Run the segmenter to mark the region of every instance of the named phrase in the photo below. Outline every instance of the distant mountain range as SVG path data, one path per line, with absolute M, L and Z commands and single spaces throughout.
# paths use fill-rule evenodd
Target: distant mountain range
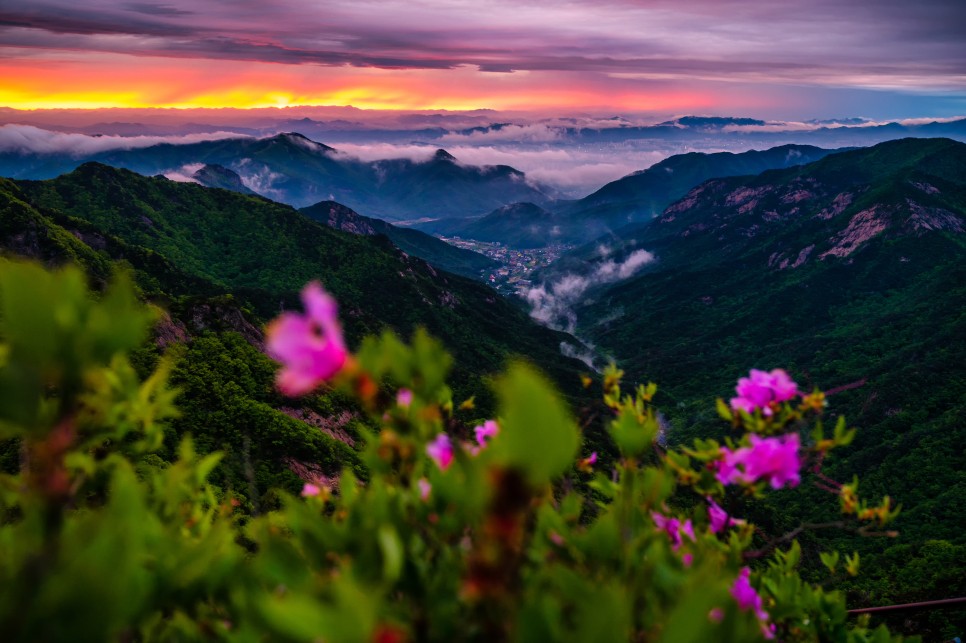
M 530 203 L 519 203 L 501 207 L 482 218 L 463 220 L 446 219 L 416 224 L 419 229 L 438 234 L 451 235 L 484 241 L 500 241 L 512 247 L 539 247 L 553 243 L 582 244 L 633 223 L 648 221 L 695 186 L 709 178 L 756 174 L 768 169 L 784 168 L 815 161 L 836 151 L 801 145 L 786 145 L 762 151 L 681 154 L 670 157 L 648 168 L 612 182 L 580 200 L 547 204 L 546 208 Z
M 364 163 L 295 132 L 265 138 L 224 139 L 188 144 L 161 144 L 137 149 L 105 151 L 89 154 L 11 150 L 0 152 L 0 175 L 26 179 L 51 178 L 72 170 L 84 162 L 93 161 L 134 171 L 147 176 L 165 174 L 231 189 L 240 189 L 232 177 L 223 173 L 225 169 L 235 173 L 246 190 L 301 208 L 325 200 L 334 200 L 372 216 L 393 220 L 434 217 L 483 215 L 496 207 L 516 201 L 545 202 L 552 197 L 551 191 L 532 182 L 520 171 L 506 165 L 474 166 L 461 164 L 442 148 L 424 162 L 397 158 Z M 193 176 L 203 166 L 208 166 L 206 173 L 214 176 Z M 234 185 L 218 184 L 226 179 Z
M 861 146 L 907 136 L 966 138 L 966 119 L 948 121 L 920 119 L 911 121 L 881 122 L 852 117 L 791 122 L 732 116 L 708 115 L 687 115 L 654 124 L 642 123 L 640 118 L 617 115 L 607 118 L 588 116 L 521 120 L 490 110 L 478 110 L 474 112 L 401 114 L 397 112 L 382 115 L 347 109 L 217 110 L 186 112 L 182 120 L 168 113 L 145 110 L 89 110 L 25 111 L 0 107 L 0 122 L 30 125 L 51 130 L 101 136 L 177 135 L 228 132 L 257 137 L 270 136 L 283 131 L 299 132 L 313 139 L 339 143 L 357 143 L 374 142 L 435 145 L 462 138 L 498 138 L 505 141 L 506 130 L 533 126 L 552 128 L 555 144 L 650 140 L 692 143 L 707 142 L 710 136 L 726 147 L 727 139 L 754 144 L 808 143 L 828 147 Z
M 583 125 L 576 118 L 573 125 L 552 123 L 547 125 L 554 133 L 555 144 L 602 144 L 632 141 L 648 141 L 682 144 L 716 144 L 723 147 L 739 145 L 774 145 L 791 143 L 808 144 L 830 147 L 864 146 L 904 137 L 948 137 L 960 140 L 966 139 L 966 118 L 948 121 L 937 121 L 902 123 L 898 122 L 878 123 L 855 118 L 799 123 L 737 117 L 685 116 L 653 125 L 637 125 L 622 119 L 613 119 L 608 123 L 599 122 L 591 126 Z M 475 131 L 477 136 L 509 127 L 509 122 L 485 127 L 478 127 L 461 133 L 467 135 Z M 416 132 L 411 132 L 410 140 L 420 138 Z M 421 137 L 432 140 L 424 131 Z

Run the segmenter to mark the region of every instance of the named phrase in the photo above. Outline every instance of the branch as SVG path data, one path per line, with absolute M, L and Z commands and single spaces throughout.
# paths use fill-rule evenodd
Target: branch
M 780 544 L 794 540 L 801 532 L 808 530 L 814 530 L 832 528 L 839 528 L 844 529 L 848 527 L 846 521 L 834 521 L 823 523 L 805 523 L 779 537 L 771 539 L 765 546 L 758 550 L 749 551 L 743 552 L 743 559 L 748 560 L 760 558 L 769 554 L 777 548 Z

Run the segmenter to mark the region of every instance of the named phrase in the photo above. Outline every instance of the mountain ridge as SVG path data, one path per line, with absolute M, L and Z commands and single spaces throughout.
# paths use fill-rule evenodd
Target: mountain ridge
M 367 236 L 384 235 L 399 249 L 409 254 L 425 260 L 431 264 L 449 272 L 476 279 L 482 279 L 482 273 L 498 266 L 498 262 L 478 253 L 453 246 L 416 229 L 394 226 L 382 220 L 363 216 L 348 207 L 333 201 L 323 201 L 298 210 L 303 214 L 330 227 L 355 234 Z
M 468 216 L 485 214 L 494 208 L 518 200 L 546 201 L 552 197 L 551 191 L 530 181 L 523 172 L 505 165 L 473 166 L 460 163 L 444 149 L 425 160 L 393 159 L 365 162 L 297 133 L 290 132 L 262 138 L 229 138 L 181 144 L 164 143 L 130 150 L 112 150 L 79 155 L 0 152 L 0 174 L 15 178 L 38 180 L 54 177 L 73 170 L 83 163 L 91 161 L 134 171 L 149 176 L 168 173 L 183 173 L 182 168 L 194 165 L 220 165 L 239 175 L 246 188 L 268 198 L 298 207 L 308 206 L 323 200 L 334 200 L 369 215 L 396 220 L 433 216 Z

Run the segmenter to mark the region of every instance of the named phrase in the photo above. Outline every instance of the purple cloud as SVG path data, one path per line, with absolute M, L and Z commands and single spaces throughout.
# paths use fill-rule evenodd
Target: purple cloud
M 81 5 L 71 0 L 7 0 L 0 10 L 0 47 L 80 50 L 148 55 L 395 69 L 445 69 L 468 65 L 488 72 L 535 71 L 581 72 L 630 79 L 734 80 L 859 87 L 928 88 L 962 91 L 966 86 L 965 3 L 946 0 L 864 0 L 857 2 L 778 0 L 697 1 L 684 3 L 665 0 L 564 3 L 546 1 L 523 3 L 500 0 L 476 3 L 387 0 L 375 5 L 339 0 L 320 3 L 303 0 L 197 2 L 193 0 L 118 3 L 108 0 L 92 0 Z

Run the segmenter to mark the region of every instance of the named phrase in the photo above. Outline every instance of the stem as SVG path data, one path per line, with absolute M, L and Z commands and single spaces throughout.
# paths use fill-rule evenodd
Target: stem
M 794 529 L 776 538 L 771 539 L 765 546 L 758 550 L 749 551 L 743 552 L 743 559 L 748 560 L 760 558 L 769 554 L 777 548 L 780 544 L 794 540 L 798 535 L 807 530 L 814 530 L 832 528 L 838 528 L 845 529 L 848 524 L 844 521 L 835 521 L 823 523 L 805 523 Z

